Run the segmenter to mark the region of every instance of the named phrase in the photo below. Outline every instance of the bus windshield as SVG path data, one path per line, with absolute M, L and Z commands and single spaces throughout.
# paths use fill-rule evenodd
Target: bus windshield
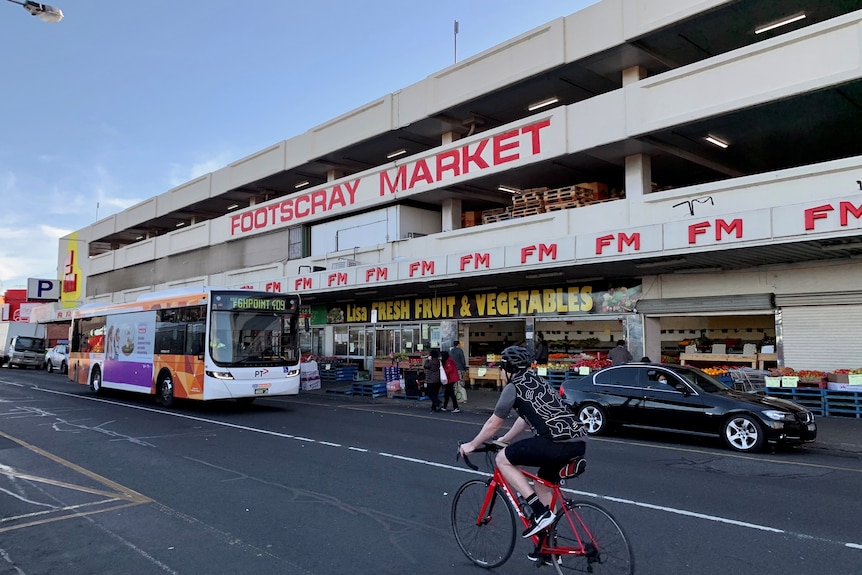
M 210 353 L 213 361 L 222 366 L 261 366 L 299 362 L 298 338 L 294 336 L 296 332 L 296 316 L 281 313 L 231 310 L 227 311 L 214 310 L 211 317 L 210 344 Z

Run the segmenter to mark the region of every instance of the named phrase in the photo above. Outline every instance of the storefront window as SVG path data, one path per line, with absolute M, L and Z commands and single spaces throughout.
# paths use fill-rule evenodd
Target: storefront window
M 349 342 L 348 325 L 336 325 L 334 328 L 334 354 L 338 356 L 347 356 L 349 351 Z
M 300 331 L 300 347 L 303 353 L 310 353 L 319 356 L 324 355 L 324 336 L 325 330 L 322 328 L 313 328 L 308 331 Z

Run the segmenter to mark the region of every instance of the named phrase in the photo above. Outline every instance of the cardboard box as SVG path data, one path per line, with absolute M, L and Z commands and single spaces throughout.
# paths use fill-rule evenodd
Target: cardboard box
M 765 377 L 764 379 L 766 387 L 776 388 L 781 387 L 782 377 Z
M 841 383 L 829 381 L 827 384 L 827 389 L 834 391 L 849 391 L 853 392 L 862 393 L 862 386 L 856 385 L 852 385 L 848 383 Z
M 588 182 L 576 184 L 576 187 L 581 188 L 589 189 L 593 191 L 594 195 L 594 199 L 598 200 L 601 199 L 608 199 L 608 188 L 607 184 L 599 182 Z
M 828 382 L 842 383 L 845 384 L 849 383 L 849 374 L 845 374 L 843 373 L 839 374 L 833 373 L 829 373 L 827 376 Z
M 482 223 L 482 213 L 478 211 L 467 211 L 462 213 L 462 227 L 473 227 Z

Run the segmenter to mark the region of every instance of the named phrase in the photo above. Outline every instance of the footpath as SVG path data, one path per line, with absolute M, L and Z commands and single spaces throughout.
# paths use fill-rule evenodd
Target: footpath
M 805 446 L 806 449 L 826 451 L 854 456 L 862 457 L 862 419 L 846 417 L 817 417 L 818 436 L 816 441 Z M 430 411 L 430 402 L 426 400 L 405 399 L 385 397 L 373 397 L 365 395 L 350 395 L 335 392 L 345 387 L 345 382 L 323 381 L 320 389 L 301 392 L 301 396 L 319 398 L 350 403 L 390 405 L 426 411 Z M 486 416 L 490 415 L 499 395 L 497 390 L 482 388 L 467 390 L 468 400 L 458 405 L 462 413 L 450 415 L 454 417 L 471 413 Z

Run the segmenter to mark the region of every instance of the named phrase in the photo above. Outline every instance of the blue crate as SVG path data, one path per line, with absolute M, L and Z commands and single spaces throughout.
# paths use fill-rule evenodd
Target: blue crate
M 828 416 L 841 416 L 862 419 L 862 392 L 833 390 L 828 390 L 825 394 L 825 414 Z
M 770 387 L 766 389 L 767 395 L 784 398 L 805 407 L 816 415 L 827 415 L 825 395 L 826 390 L 815 388 L 774 388 Z
M 384 397 L 387 395 L 386 382 L 355 382 L 352 387 L 353 395 L 370 396 L 375 398 L 380 397 Z

